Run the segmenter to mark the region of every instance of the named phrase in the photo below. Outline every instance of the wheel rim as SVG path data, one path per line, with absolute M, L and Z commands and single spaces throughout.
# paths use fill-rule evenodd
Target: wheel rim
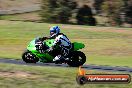
M 78 60 L 79 62 L 83 62 L 83 58 L 79 56 L 78 55 Z
M 69 55 L 70 57 L 69 62 L 68 60 L 68 65 L 71 66 L 76 67 L 82 65 L 86 62 L 86 57 L 84 53 L 79 51 L 74 51 L 76 52 L 71 52 L 73 53 Z
M 25 53 L 25 58 L 28 60 L 33 60 L 34 58 L 34 57 L 31 53 L 27 53 L 26 55 Z
M 75 56 L 77 57 L 72 57 L 72 59 L 70 61 L 75 64 L 80 63 L 81 58 L 80 60 L 79 56 Z
M 71 57 L 74 58 L 70 60 L 72 64 L 79 65 L 83 64 L 83 58 L 80 56 Z

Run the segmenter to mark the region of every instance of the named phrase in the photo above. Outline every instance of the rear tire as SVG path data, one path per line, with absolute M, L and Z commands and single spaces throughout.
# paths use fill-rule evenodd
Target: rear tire
M 86 61 L 86 57 L 84 53 L 80 51 L 75 51 L 70 55 L 70 59 L 67 64 L 70 66 L 75 67 L 77 67 L 83 65 Z
M 22 54 L 22 58 L 24 62 L 29 63 L 35 63 L 39 61 L 39 59 L 33 54 L 29 51 L 28 50 L 26 51 Z

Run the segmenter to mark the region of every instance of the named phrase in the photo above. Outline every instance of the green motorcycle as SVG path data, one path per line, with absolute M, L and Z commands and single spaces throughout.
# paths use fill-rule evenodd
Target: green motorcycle
M 38 49 L 36 48 L 36 44 L 40 41 L 39 38 L 35 38 L 37 39 L 33 39 L 28 45 L 26 51 L 24 51 L 24 53 L 22 55 L 23 62 L 24 61 L 27 63 L 34 63 L 38 62 L 47 63 L 53 63 L 53 60 L 56 55 L 58 55 L 59 51 L 60 51 L 59 46 L 56 46 L 53 50 L 52 52 L 47 52 L 46 50 L 52 46 L 54 41 L 54 39 L 51 39 L 45 40 L 41 43 L 43 43 L 43 50 L 45 51 L 44 53 L 40 53 Z M 85 45 L 81 43 L 75 42 L 73 43 L 72 44 L 72 49 L 70 50 L 70 54 L 68 56 L 69 59 L 65 61 L 61 62 L 64 63 L 65 63 L 69 65 L 69 66 L 76 67 L 83 65 L 86 61 L 86 57 L 84 53 L 80 51 L 79 50 L 85 47 Z

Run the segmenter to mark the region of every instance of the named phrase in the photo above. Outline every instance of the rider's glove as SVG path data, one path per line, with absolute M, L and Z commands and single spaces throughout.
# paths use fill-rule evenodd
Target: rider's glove
M 39 38 L 39 41 L 43 41 L 43 38 Z

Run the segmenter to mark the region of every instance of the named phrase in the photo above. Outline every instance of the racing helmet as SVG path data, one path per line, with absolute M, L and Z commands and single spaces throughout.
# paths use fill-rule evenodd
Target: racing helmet
M 60 33 L 60 29 L 59 26 L 54 26 L 50 28 L 50 33 L 51 37 L 53 35 L 58 35 Z

